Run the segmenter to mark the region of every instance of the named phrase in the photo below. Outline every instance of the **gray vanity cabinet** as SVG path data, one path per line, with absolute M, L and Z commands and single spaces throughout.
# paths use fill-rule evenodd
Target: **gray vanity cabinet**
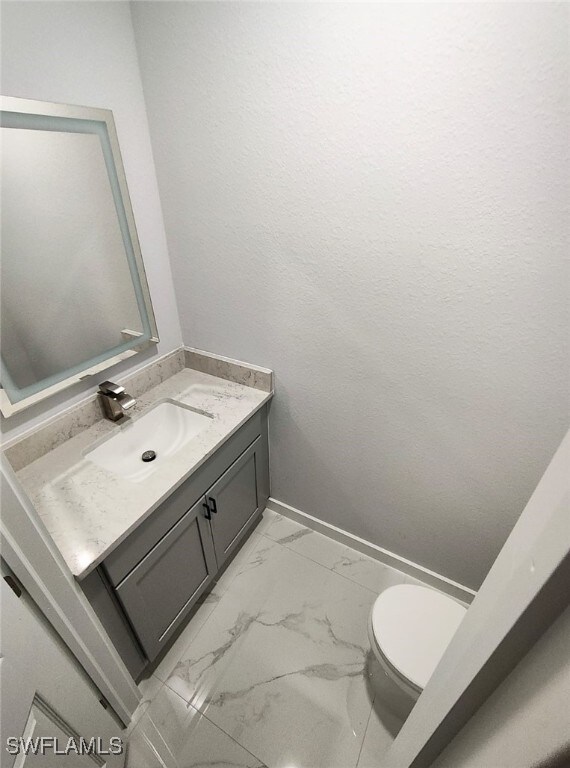
M 160 654 L 184 623 L 200 596 L 210 585 L 223 565 L 249 534 L 265 507 L 269 494 L 267 414 L 264 408 L 255 414 L 198 469 L 166 498 L 82 583 L 84 591 L 133 677 L 138 678 L 148 664 Z
M 117 587 L 116 592 L 135 630 L 148 658 L 154 658 L 182 622 L 193 605 L 212 580 L 217 568 L 210 532 L 204 513 L 203 502 L 201 498 L 143 559 Z
M 259 510 L 258 485 L 258 465 L 262 460 L 260 453 L 262 438 L 258 438 L 220 478 L 207 493 L 206 501 L 209 514 L 213 540 L 218 567 L 220 567 L 240 541 L 240 535 Z

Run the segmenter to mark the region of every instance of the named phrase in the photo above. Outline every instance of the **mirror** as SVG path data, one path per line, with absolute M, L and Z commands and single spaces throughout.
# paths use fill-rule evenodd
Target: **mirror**
M 2 246 L 2 270 L 0 315 L 1 367 L 0 409 L 8 416 L 157 343 L 158 335 L 111 111 L 0 97 L 0 159 Z

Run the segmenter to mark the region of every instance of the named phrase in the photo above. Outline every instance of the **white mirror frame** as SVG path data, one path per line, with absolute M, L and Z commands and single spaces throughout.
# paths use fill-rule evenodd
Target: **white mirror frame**
M 15 403 L 11 402 L 5 390 L 0 386 L 0 410 L 4 416 L 8 417 L 25 409 L 95 374 L 107 369 L 115 364 L 140 352 L 159 342 L 158 333 L 133 213 L 113 115 L 111 110 L 62 104 L 4 96 L 0 96 L 0 110 L 35 115 L 69 118 L 105 122 L 111 148 L 133 253 L 139 277 L 142 295 L 152 335 L 136 346 L 115 354 L 104 360 L 85 368 L 46 388 Z

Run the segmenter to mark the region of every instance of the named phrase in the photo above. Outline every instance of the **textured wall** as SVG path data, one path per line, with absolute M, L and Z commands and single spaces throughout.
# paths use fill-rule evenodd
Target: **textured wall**
M 45 2 L 2 2 L 1 71 L 1 93 L 10 96 L 106 108 L 113 111 L 140 242 L 161 340 L 159 352 L 166 353 L 179 346 L 182 342 L 147 120 L 128 3 L 114 2 Z M 34 425 L 95 390 L 101 374 L 65 390 L 60 394 L 8 419 L 2 419 L 2 430 L 8 438 Z M 156 355 L 154 350 L 123 362 L 104 373 L 109 379 L 133 370 Z M 65 317 L 67 307 L 61 306 L 57 310 Z
M 568 107 L 566 6 L 551 4 L 401 4 L 133 3 L 131 7 L 184 337 L 187 344 L 275 368 L 278 392 L 271 414 L 272 496 L 473 587 L 480 583 L 565 432 L 568 419 L 567 378 L 568 368 L 565 254 L 568 244 Z

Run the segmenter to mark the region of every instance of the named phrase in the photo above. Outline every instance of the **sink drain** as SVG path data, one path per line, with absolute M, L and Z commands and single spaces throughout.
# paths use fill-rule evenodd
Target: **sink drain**
M 148 450 L 143 452 L 141 457 L 143 462 L 148 462 L 153 461 L 156 457 L 156 452 L 153 450 Z

